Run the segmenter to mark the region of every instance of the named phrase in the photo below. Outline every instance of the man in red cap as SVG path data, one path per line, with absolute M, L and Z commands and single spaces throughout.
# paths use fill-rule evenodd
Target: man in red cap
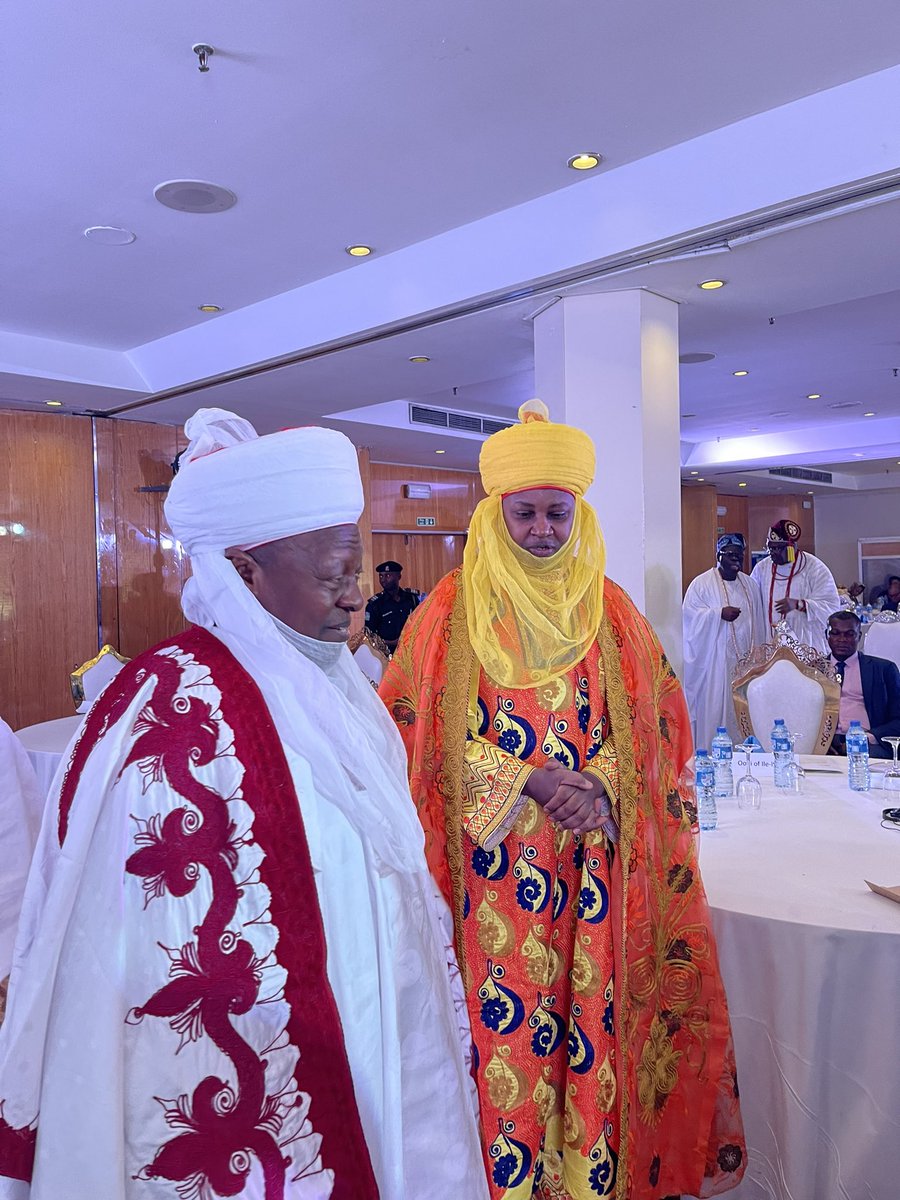
M 802 531 L 797 523 L 789 519 L 782 519 L 772 525 L 767 535 L 766 546 L 769 556 L 756 564 L 751 576 L 759 586 L 770 630 L 784 619 L 798 642 L 811 645 L 827 654 L 828 648 L 825 637 L 825 629 L 829 616 L 839 605 L 837 588 L 831 572 L 821 560 L 806 551 L 798 551 L 797 547 Z

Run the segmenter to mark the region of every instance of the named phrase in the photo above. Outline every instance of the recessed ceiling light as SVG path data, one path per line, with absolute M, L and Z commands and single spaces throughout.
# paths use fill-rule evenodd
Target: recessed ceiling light
M 865 417 L 873 417 L 877 414 L 873 411 L 870 411 L 863 413 L 864 418 Z
M 743 377 L 749 375 L 749 370 L 738 370 L 733 372 L 734 377 Z
M 698 286 L 701 290 L 716 290 L 725 286 L 726 282 L 725 280 L 710 279 L 699 283 Z
M 693 476 L 695 476 L 699 475 L 699 471 L 694 470 L 689 473 Z
M 118 227 L 98 225 L 86 228 L 82 233 L 85 238 L 96 243 L 106 245 L 125 245 L 133 243 L 136 239 L 136 235 L 132 231 Z
M 198 311 L 205 313 L 217 313 L 222 311 L 221 306 L 210 304 L 202 304 L 198 306 Z
M 812 490 L 808 490 L 807 493 L 809 495 L 813 495 L 814 493 L 814 491 Z
M 437 454 L 442 454 L 446 453 L 446 450 L 442 449 L 436 449 L 435 452 Z
M 63 407 L 63 402 L 56 400 L 50 400 L 46 402 L 46 406 L 55 407 Z
M 582 152 L 571 157 L 566 161 L 569 168 L 580 171 L 590 170 L 596 168 L 602 160 L 602 156 L 598 153 L 594 152 Z
M 408 361 L 413 364 L 422 364 L 430 362 L 430 357 L 422 355 L 415 356 L 411 356 Z
M 705 482 L 705 478 L 701 477 L 697 479 L 697 482 Z
M 174 180 L 164 182 L 154 187 L 154 197 L 163 205 L 177 211 L 196 214 L 208 214 L 226 211 L 237 203 L 237 195 L 225 187 L 210 182 L 197 180 Z
M 821 394 L 815 393 L 807 395 L 807 399 L 812 400 L 816 400 L 821 398 Z
M 759 427 L 751 427 L 749 431 L 750 432 L 757 432 L 759 431 Z
M 349 256 L 360 258 L 370 256 L 373 252 L 373 248 L 363 244 L 354 244 L 344 247 Z
M 748 486 L 746 482 L 741 482 L 737 485 L 741 488 L 744 488 Z
M 685 420 L 687 419 L 691 419 L 695 418 L 697 414 L 693 413 L 684 413 L 681 418 Z
M 864 456 L 862 452 L 854 452 L 853 455 L 854 457 L 858 457 L 860 458 Z

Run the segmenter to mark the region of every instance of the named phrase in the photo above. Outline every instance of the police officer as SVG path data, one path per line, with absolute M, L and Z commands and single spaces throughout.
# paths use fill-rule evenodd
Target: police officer
M 375 567 L 383 590 L 367 602 L 365 618 L 366 629 L 384 640 L 392 652 L 396 649 L 400 634 L 407 619 L 420 602 L 420 595 L 412 589 L 399 587 L 403 567 L 396 561 L 388 560 Z

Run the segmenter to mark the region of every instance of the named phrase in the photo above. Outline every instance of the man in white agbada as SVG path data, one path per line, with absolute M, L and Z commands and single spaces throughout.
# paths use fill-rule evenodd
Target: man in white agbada
M 827 656 L 829 652 L 825 631 L 829 615 L 840 607 L 837 589 L 832 573 L 822 561 L 810 553 L 796 550 L 802 529 L 793 520 L 784 519 L 775 523 L 768 532 L 766 545 L 769 555 L 754 567 L 751 577 L 759 588 L 769 632 L 782 620 L 786 620 L 791 633 L 799 642 L 811 645 Z
M 195 627 L 135 659 L 119 673 L 92 709 L 48 805 L 23 905 L 0 1054 L 0 1194 L 18 1200 L 210 1200 L 222 1196 L 264 1200 L 483 1200 L 486 1185 L 443 932 L 396 728 L 345 647 L 351 612 L 359 608 L 361 489 L 354 447 L 342 434 L 323 429 L 298 429 L 259 438 L 249 423 L 221 410 L 201 410 L 185 426 L 190 442 L 165 505 L 170 526 L 192 560 L 182 606 Z
M 731 688 L 733 667 L 754 646 L 767 640 L 766 624 L 759 591 L 755 583 L 741 569 L 744 560 L 745 542 L 741 533 L 727 533 L 717 540 L 716 566 L 695 578 L 688 587 L 683 603 L 684 659 L 684 687 L 697 747 L 709 748 L 718 726 L 724 725 L 735 742 L 741 737 L 734 711 Z

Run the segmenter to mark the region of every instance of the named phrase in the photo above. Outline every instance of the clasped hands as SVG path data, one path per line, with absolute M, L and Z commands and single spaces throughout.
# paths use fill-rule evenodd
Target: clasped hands
M 549 759 L 544 766 L 532 770 L 522 791 L 543 808 L 548 817 L 558 826 L 578 834 L 583 834 L 602 828 L 607 837 L 615 843 L 619 837 L 618 826 L 612 814 L 612 805 L 600 779 L 567 769 L 557 759 Z

